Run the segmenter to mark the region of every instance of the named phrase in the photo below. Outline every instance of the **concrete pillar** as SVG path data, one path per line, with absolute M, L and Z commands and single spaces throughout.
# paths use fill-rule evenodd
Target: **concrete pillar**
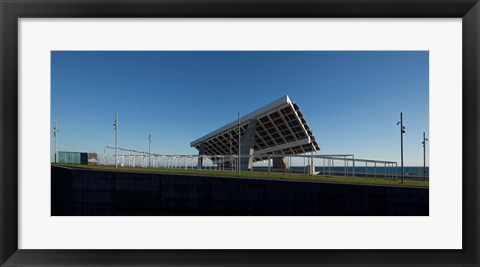
M 199 150 L 199 154 L 197 166 L 197 169 L 202 169 L 203 165 L 203 160 L 202 156 L 204 155 L 204 145 L 203 141 L 200 145 Z
M 288 160 L 287 158 L 283 157 L 284 158 L 279 157 L 275 157 L 274 159 L 273 157 L 273 168 L 276 169 L 289 169 Z
M 251 170 L 253 166 L 253 158 L 255 139 L 255 133 L 257 120 L 255 119 L 250 119 L 248 125 L 244 133 L 241 137 L 241 141 L 240 152 L 241 156 L 240 163 L 241 169 L 242 171 Z
M 313 165 L 307 165 L 308 173 L 308 175 L 316 175 L 315 166 Z

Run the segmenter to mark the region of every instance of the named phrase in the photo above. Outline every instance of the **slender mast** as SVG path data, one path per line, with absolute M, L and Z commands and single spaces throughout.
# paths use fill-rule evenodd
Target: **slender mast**
M 118 113 L 116 113 L 115 120 L 115 125 L 114 123 L 115 129 L 115 166 L 117 169 L 118 165 L 118 129 L 119 125 L 118 120 Z
M 57 163 L 57 137 L 58 129 L 57 122 L 55 122 L 54 131 L 54 162 Z
M 400 124 L 401 142 L 401 179 L 402 185 L 404 182 L 404 171 L 403 154 L 403 135 L 405 131 L 404 132 L 403 121 L 403 114 L 401 111 L 400 116 Z
M 310 169 L 312 177 L 313 176 L 315 175 L 315 166 L 313 164 L 313 153 L 315 148 L 314 147 L 313 140 L 311 144 L 312 145 L 311 158 Z
M 149 141 L 149 151 L 148 149 L 149 155 L 149 159 L 148 164 L 149 168 L 151 165 L 151 161 L 150 163 L 151 157 L 151 148 L 150 150 L 151 144 L 151 134 L 149 129 L 148 139 Z
M 241 154 L 240 150 L 241 146 L 240 135 L 240 112 L 237 113 L 238 117 L 238 165 L 237 163 L 238 167 L 238 174 L 240 177 L 241 160 Z
M 425 138 L 425 132 L 423 132 L 423 143 L 422 141 L 423 147 L 423 176 L 425 182 L 426 180 L 426 142 L 428 139 L 429 138 Z

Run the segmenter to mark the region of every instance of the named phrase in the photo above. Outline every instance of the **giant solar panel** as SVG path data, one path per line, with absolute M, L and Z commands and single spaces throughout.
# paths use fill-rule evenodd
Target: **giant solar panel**
M 253 161 L 259 161 L 267 159 L 269 154 L 299 154 L 321 150 L 298 105 L 290 100 L 289 96 L 285 96 L 244 116 L 240 120 L 240 125 L 241 145 L 244 145 L 243 137 L 249 125 L 253 120 L 257 123 L 255 125 L 253 148 Z M 234 121 L 193 141 L 190 145 L 200 151 L 200 154 L 211 156 L 213 162 L 221 160 L 213 156 L 238 155 L 238 121 Z M 228 161 L 225 157 L 223 160 Z

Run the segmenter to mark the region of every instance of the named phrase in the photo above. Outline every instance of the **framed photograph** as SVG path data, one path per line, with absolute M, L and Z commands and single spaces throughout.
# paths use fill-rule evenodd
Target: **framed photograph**
M 429 265 L 478 266 L 478 129 L 479 1 L 309 1 L 300 3 L 291 1 L 155 1 L 1 1 L 1 102 L 1 214 L 0 263 L 4 266 L 45 265 L 387 265 Z

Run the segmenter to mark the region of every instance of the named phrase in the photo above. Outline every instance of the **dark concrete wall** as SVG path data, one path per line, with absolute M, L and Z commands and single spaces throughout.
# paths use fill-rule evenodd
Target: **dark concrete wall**
M 371 186 L 319 183 L 239 178 L 205 177 L 178 175 L 87 170 L 77 169 L 68 169 L 52 166 L 52 216 L 73 215 L 236 215 L 354 215 L 429 215 L 429 189 L 380 186 Z

